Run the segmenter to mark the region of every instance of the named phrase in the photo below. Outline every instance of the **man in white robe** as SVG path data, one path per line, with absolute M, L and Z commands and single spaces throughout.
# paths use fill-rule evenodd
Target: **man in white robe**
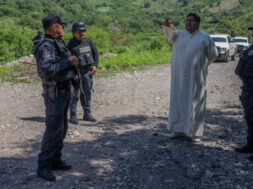
M 206 90 L 206 82 L 208 65 L 216 59 L 217 55 L 217 51 L 214 43 L 209 35 L 199 30 L 200 18 L 197 14 L 192 13 L 187 16 L 185 24 L 185 30 L 176 30 L 167 18 L 164 23 L 164 31 L 169 42 L 173 44 L 173 48 L 171 64 L 171 80 L 170 109 L 167 128 L 172 133 L 169 137 L 174 138 L 184 135 L 197 142 L 203 133 L 204 127 L 206 100 L 207 93 Z

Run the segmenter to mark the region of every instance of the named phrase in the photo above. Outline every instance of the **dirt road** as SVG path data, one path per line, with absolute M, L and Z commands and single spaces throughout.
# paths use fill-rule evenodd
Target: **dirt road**
M 41 94 L 42 89 L 40 84 L 13 84 L 5 83 L 0 85 L 0 149 L 0 188 L 61 188 L 65 189 L 94 188 L 134 188 L 138 189 L 181 188 L 253 188 L 253 163 L 247 160 L 247 155 L 238 154 L 234 152 L 234 147 L 239 146 L 245 142 L 246 134 L 246 128 L 238 96 L 240 92 L 240 81 L 234 74 L 234 69 L 237 63 L 238 61 L 226 63 L 214 63 L 209 67 L 207 111 L 206 118 L 206 128 L 203 141 L 196 143 L 180 140 L 169 140 L 166 128 L 169 106 L 170 76 L 170 65 L 153 66 L 145 70 L 136 72 L 132 74 L 125 73 L 110 77 L 95 79 L 94 92 L 92 101 L 93 113 L 97 119 L 98 123 L 89 123 L 81 120 L 82 116 L 81 106 L 78 107 L 79 125 L 70 125 L 62 157 L 73 165 L 73 170 L 68 172 L 56 171 L 57 182 L 47 182 L 36 176 L 36 162 L 44 127 L 44 106 Z

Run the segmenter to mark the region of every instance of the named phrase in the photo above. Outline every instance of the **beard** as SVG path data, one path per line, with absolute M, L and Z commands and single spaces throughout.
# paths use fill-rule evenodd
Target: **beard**
M 59 31 L 57 31 L 56 34 L 57 34 L 57 38 L 62 38 L 63 37 L 63 33 Z

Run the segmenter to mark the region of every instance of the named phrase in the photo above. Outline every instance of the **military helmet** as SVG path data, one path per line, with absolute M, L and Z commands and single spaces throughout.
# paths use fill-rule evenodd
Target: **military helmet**
M 79 21 L 77 22 L 75 22 L 72 26 L 72 33 L 73 33 L 78 30 L 82 30 L 86 31 L 86 28 L 83 22 Z

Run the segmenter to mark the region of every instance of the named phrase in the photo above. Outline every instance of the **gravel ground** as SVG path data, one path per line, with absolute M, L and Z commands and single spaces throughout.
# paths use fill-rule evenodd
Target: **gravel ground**
M 246 134 L 246 126 L 243 118 L 242 109 L 238 98 L 241 82 L 233 73 L 238 60 L 227 63 L 214 63 L 209 67 L 206 121 L 206 128 L 202 142 L 193 143 L 183 140 L 169 140 L 166 128 L 169 109 L 170 71 L 170 65 L 159 65 L 150 67 L 142 71 L 137 71 L 133 74 L 123 73 L 104 78 L 95 78 L 94 92 L 92 101 L 93 113 L 99 122 L 93 123 L 82 121 L 82 111 L 79 104 L 78 109 L 79 125 L 69 125 L 69 130 L 65 142 L 63 158 L 72 164 L 73 169 L 67 172 L 61 171 L 55 171 L 57 178 L 56 182 L 47 182 L 36 176 L 36 163 L 44 128 L 44 106 L 41 94 L 42 90 L 41 84 L 17 84 L 3 83 L 0 87 L 0 149 L 0 188 L 56 188 L 71 189 L 88 188 L 102 189 L 119 188 L 148 189 L 167 188 L 171 189 L 182 188 L 234 188 L 238 189 L 253 188 L 253 163 L 247 160 L 248 155 L 235 153 L 233 148 L 245 144 Z

